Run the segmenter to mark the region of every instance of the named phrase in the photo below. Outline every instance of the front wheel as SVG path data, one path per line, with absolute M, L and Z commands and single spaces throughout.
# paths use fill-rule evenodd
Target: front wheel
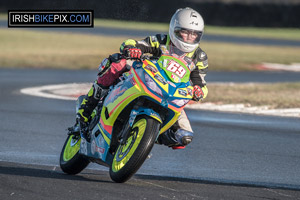
M 110 176 L 113 181 L 121 183 L 127 181 L 141 166 L 147 157 L 151 150 L 155 142 L 157 136 L 159 132 L 160 123 L 154 119 L 144 115 L 137 118 L 132 127 L 131 132 L 129 136 L 124 145 L 119 145 L 113 159 L 112 163 L 110 167 Z
M 79 136 L 69 135 L 66 140 L 60 155 L 60 166 L 63 172 L 64 172 L 68 174 L 77 174 L 81 172 L 84 168 L 86 168 L 89 163 L 89 160 L 85 157 L 84 156 L 79 154 L 81 140 Z

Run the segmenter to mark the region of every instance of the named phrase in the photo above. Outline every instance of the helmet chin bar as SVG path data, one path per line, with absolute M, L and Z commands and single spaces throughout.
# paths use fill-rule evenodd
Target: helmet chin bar
M 191 44 L 185 43 L 177 39 L 171 38 L 176 36 L 172 35 L 174 36 L 170 35 L 170 38 L 172 42 L 175 46 L 177 48 L 183 52 L 188 53 L 189 53 L 195 50 L 199 45 L 198 43 L 196 44 Z

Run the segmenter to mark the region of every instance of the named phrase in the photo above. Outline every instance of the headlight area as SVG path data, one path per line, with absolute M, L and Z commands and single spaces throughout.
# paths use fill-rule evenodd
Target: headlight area
M 161 96 L 163 96 L 162 91 L 154 80 L 146 73 L 145 74 L 145 81 L 147 86 L 153 91 Z
M 189 99 L 176 99 L 172 101 L 171 102 L 171 103 L 176 105 L 180 107 L 184 106 L 185 105 L 191 100 Z

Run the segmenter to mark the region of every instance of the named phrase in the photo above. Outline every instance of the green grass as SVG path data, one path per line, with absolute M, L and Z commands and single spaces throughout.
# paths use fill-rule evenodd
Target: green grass
M 251 106 L 261 106 L 268 105 L 272 108 L 300 108 L 300 82 L 293 83 L 279 83 L 255 84 L 251 83 L 245 84 L 209 84 L 208 82 L 209 93 L 207 97 L 203 102 L 211 102 L 219 104 L 231 104 L 242 103 Z
M 211 26 L 207 25 L 205 28 L 205 34 L 225 35 L 240 36 L 249 37 L 264 38 L 285 39 L 296 40 L 300 40 L 300 28 L 267 28 L 245 27 L 229 27 Z M 119 20 L 101 19 L 95 19 L 94 23 L 96 27 L 109 27 L 118 28 L 131 29 L 146 30 L 157 31 L 158 33 L 163 32 L 168 32 L 169 23 L 155 23 L 145 22 L 123 21 Z M 0 13 L 0 20 L 7 20 L 7 13 Z
M 231 27 L 209 26 L 205 26 L 205 34 L 225 35 L 240 36 L 249 37 L 264 38 L 285 39 L 296 40 L 300 40 L 300 29 L 292 28 L 266 28 L 244 27 Z M 134 22 L 114 20 L 96 19 L 95 22 L 95 26 L 110 27 L 114 27 L 130 29 L 149 30 L 161 32 L 168 32 L 169 23 L 160 23 L 138 22 Z
M 84 68 L 93 69 L 97 69 L 98 65 L 102 59 L 115 52 L 119 51 L 119 46 L 127 37 L 111 37 L 66 33 L 54 33 L 39 31 L 32 31 L 21 29 L 0 29 L 0 67 L 24 67 L 47 68 L 61 68 L 80 69 Z M 207 52 L 209 59 L 209 70 L 216 70 L 234 71 L 247 70 L 256 70 L 253 66 L 262 62 L 289 63 L 300 62 L 300 48 L 270 46 L 270 47 L 220 43 L 202 42 L 202 48 Z M 209 93 L 208 97 L 204 102 L 229 103 L 247 103 L 255 106 L 260 105 L 270 105 L 275 108 L 281 108 L 300 107 L 300 83 L 261 84 L 249 85 L 242 84 L 240 85 L 216 85 L 208 83 Z
M 112 37 L 66 33 L 59 33 L 36 31 L 32 31 L 21 29 L 0 29 L 0 66 L 15 67 L 21 66 L 24 67 L 44 67 L 67 68 L 94 68 L 104 58 L 111 54 L 119 51 L 120 44 L 128 38 L 124 37 Z M 287 64 L 300 62 L 300 48 L 290 47 L 259 46 L 251 45 L 243 45 L 222 43 L 202 42 L 201 47 L 207 52 L 209 59 L 209 66 L 210 70 L 238 71 L 245 70 L 257 70 L 254 66 L 264 62 L 280 63 Z
M 256 66 L 264 62 L 285 64 L 298 63 L 300 62 L 300 48 L 288 47 L 265 46 L 255 45 L 243 45 L 223 43 L 212 43 L 214 42 L 205 43 L 203 42 L 201 46 L 206 52 L 208 56 L 209 65 L 210 70 L 225 71 L 239 71 L 244 70 L 248 71 L 257 70 Z
M 46 67 L 57 68 L 75 68 L 73 69 L 86 68 L 95 69 L 102 59 L 118 50 L 119 46 L 126 38 L 116 38 L 116 37 L 108 39 L 105 37 L 89 35 L 85 35 L 66 33 L 53 33 L 38 31 L 29 31 L 21 29 L 0 29 L 0 66 L 13 67 L 37 67 L 42 68 Z
M 207 27 L 205 32 L 209 34 L 223 35 L 240 36 L 246 37 L 263 38 L 283 39 L 290 40 L 299 40 L 300 42 L 300 29 L 292 28 L 265 28 L 245 27 L 227 27 L 211 26 L 207 26 Z

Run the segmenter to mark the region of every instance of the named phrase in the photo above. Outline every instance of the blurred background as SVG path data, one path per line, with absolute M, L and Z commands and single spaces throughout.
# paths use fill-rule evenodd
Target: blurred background
M 133 183 L 132 187 L 103 183 L 104 187 L 97 181 L 88 181 L 91 177 L 81 179 L 61 177 L 56 178 L 63 186 L 53 183 L 49 177 L 53 177 L 53 172 L 58 164 L 59 154 L 66 136 L 66 128 L 73 125 L 75 116 L 74 101 L 44 98 L 22 94 L 20 90 L 24 88 L 78 83 L 90 85 L 96 79 L 99 63 L 111 54 L 118 52 L 122 42 L 129 38 L 137 40 L 160 33 L 167 33 L 171 17 L 178 8 L 190 7 L 198 11 L 203 17 L 206 25 L 200 47 L 207 53 L 209 66 L 206 79 L 209 92 L 207 98 L 200 103 L 187 106 L 202 106 L 202 110 L 185 109 L 196 134 L 193 142 L 184 151 L 173 151 L 157 145 L 153 151 L 153 158 L 149 159 L 140 172 L 155 175 L 189 177 L 221 183 L 247 183 L 234 192 L 226 185 L 225 191 L 234 195 L 229 197 L 221 195 L 214 199 L 247 199 L 254 198 L 277 199 L 297 199 L 285 192 L 272 192 L 274 196 L 254 192 L 253 187 L 247 195 L 240 192 L 248 184 L 286 187 L 300 189 L 300 130 L 299 123 L 300 107 L 300 0 L 98 0 L 0 0 L 0 136 L 0 194 L 8 194 L 7 200 L 14 194 L 23 195 L 29 193 L 31 199 L 46 199 L 62 199 L 54 195 L 63 193 L 77 195 L 75 199 L 84 195 L 78 187 L 90 194 L 97 192 L 98 196 L 112 188 L 116 195 L 123 197 L 126 190 L 146 191 L 160 195 L 166 192 L 154 192 L 145 184 Z M 77 10 L 94 10 L 95 18 L 93 28 L 8 28 L 8 10 Z M 3 172 L 3 161 L 50 165 L 53 169 L 49 175 L 44 172 L 39 176 L 34 169 L 29 173 L 18 167 L 6 167 L 8 172 Z M 207 199 L 199 188 L 193 189 L 193 183 L 178 190 L 182 194 L 198 192 L 199 196 Z M 62 94 L 68 95 L 74 89 L 67 88 L 58 91 Z M 172 192 L 168 199 L 176 199 L 172 190 L 156 187 L 164 191 Z M 78 86 L 75 97 L 81 92 L 86 94 L 88 90 L 83 91 Z M 211 184 L 213 194 L 218 194 L 218 188 Z M 164 188 L 172 187 L 172 181 L 167 180 Z M 52 90 L 42 89 L 43 92 L 52 94 Z M 185 183 L 176 181 L 173 184 L 181 186 Z M 25 176 L 24 182 L 19 180 L 21 176 Z M 54 186 L 63 190 L 51 190 Z M 45 197 L 34 194 L 43 194 L 47 190 Z M 284 117 L 264 115 L 284 115 Z M 164 196 L 156 197 L 150 199 L 160 199 Z M 1 177 L 4 173 L 10 178 Z M 261 188 L 267 193 L 271 190 Z M 207 111 L 209 105 L 212 111 Z M 145 180 L 151 183 L 151 178 Z M 64 189 L 70 185 L 70 190 Z
M 57 0 L 44 0 L 40 1 L 32 0 L 23 1 L 19 0 L 0 0 L 0 11 L 5 12 L 10 9 L 91 9 L 95 11 L 95 17 L 99 18 L 154 22 L 168 22 L 173 13 L 180 7 L 191 7 L 200 12 L 208 25 L 229 26 L 245 26 L 268 27 L 295 27 L 299 28 L 300 10 L 300 0 L 172 0 L 172 2 L 165 0 L 146 0 L 142 1 L 136 0 L 89 0 L 85 1 L 81 0 L 67 0 L 63 1 Z
M 261 71 L 290 71 L 290 74 L 300 69 L 300 0 L 166 0 L 146 0 L 142 1 L 136 0 L 45 0 L 41 1 L 33 0 L 22 1 L 18 0 L 0 0 L 0 50 L 0 67 L 13 68 L 44 68 L 67 69 L 88 69 L 97 70 L 99 63 L 107 56 L 119 51 L 120 43 L 129 38 L 140 40 L 148 36 L 168 32 L 169 21 L 176 10 L 182 7 L 190 7 L 196 10 L 203 16 L 206 26 L 200 46 L 208 55 L 209 71 L 207 78 L 210 90 L 210 94 L 206 101 L 220 103 L 246 103 L 252 105 L 270 105 L 274 108 L 289 108 L 300 107 L 300 96 L 297 92 L 300 88 L 300 75 L 293 75 L 297 81 L 291 79 L 289 75 L 282 74 L 279 79 L 274 77 L 279 85 L 269 84 L 241 85 L 240 89 L 235 85 L 213 85 L 210 80 L 212 71 L 223 72 L 257 72 L 259 75 Z M 7 28 L 7 10 L 77 10 L 94 10 L 95 19 L 93 28 Z M 235 94 L 223 96 L 221 91 L 227 90 L 229 86 Z M 254 75 L 249 75 L 249 80 L 255 82 Z M 229 80 L 236 76 L 232 74 Z M 264 77 L 264 81 L 270 80 Z M 281 83 L 285 82 L 292 81 L 291 83 Z

